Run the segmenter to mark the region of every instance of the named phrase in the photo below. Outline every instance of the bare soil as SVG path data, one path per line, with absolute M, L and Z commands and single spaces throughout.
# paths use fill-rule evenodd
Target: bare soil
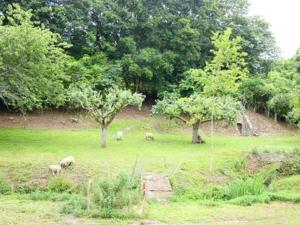
M 20 114 L 4 112 L 0 112 L 0 128 L 18 127 L 37 128 L 73 129 L 88 128 L 94 128 L 98 126 L 98 124 L 94 122 L 94 120 L 84 113 L 49 111 L 41 113 L 30 113 L 24 119 Z M 284 123 L 275 122 L 274 120 L 265 116 L 251 111 L 247 111 L 247 114 L 253 126 L 255 132 L 259 135 L 295 135 L 297 131 L 296 129 Z M 144 106 L 140 111 L 136 108 L 130 107 L 125 108 L 116 118 L 116 120 L 123 119 L 132 119 L 145 120 L 150 118 L 150 106 Z M 218 121 L 213 124 L 213 128 L 215 134 L 235 135 L 239 135 L 239 133 L 236 126 L 229 126 L 223 121 Z M 200 133 L 210 134 L 211 130 L 211 122 L 207 122 L 200 125 Z M 163 132 L 166 130 L 160 126 L 161 120 L 155 120 L 151 126 L 158 132 Z M 184 126 L 184 129 L 189 130 L 192 128 Z

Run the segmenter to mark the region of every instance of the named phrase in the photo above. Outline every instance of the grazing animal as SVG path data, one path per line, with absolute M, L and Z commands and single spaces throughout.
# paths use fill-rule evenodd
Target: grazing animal
M 146 140 L 154 140 L 154 136 L 153 133 L 146 133 L 145 136 L 146 136 Z
M 51 174 L 55 175 L 60 173 L 62 168 L 61 167 L 60 165 L 49 165 L 49 170 L 53 173 Z
M 66 157 L 60 161 L 60 166 L 63 168 L 65 168 L 75 163 L 75 160 L 73 156 L 69 156 L 67 157 Z
M 122 131 L 118 131 L 116 135 L 116 140 L 120 141 L 121 140 L 123 139 L 123 132 Z

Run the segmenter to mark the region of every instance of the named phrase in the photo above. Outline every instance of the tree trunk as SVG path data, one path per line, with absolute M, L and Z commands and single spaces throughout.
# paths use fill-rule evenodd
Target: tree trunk
M 204 143 L 201 138 L 201 135 L 200 137 L 198 130 L 199 132 L 199 127 L 200 123 L 198 122 L 194 124 L 193 125 L 193 133 L 192 142 L 195 143 Z
M 107 128 L 106 127 L 102 127 L 101 143 L 101 147 L 104 148 L 106 147 L 106 142 L 107 132 Z

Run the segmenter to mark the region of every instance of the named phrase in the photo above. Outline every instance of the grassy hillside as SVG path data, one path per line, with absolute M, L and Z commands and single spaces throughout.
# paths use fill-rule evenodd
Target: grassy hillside
M 48 170 L 48 165 L 58 163 L 64 156 L 73 155 L 76 159 L 76 164 L 71 168 L 63 172 L 62 176 L 68 177 L 79 185 L 85 183 L 89 177 L 98 177 L 116 174 L 121 171 L 131 173 L 134 168 L 138 172 L 160 172 L 169 175 L 174 186 L 183 186 L 187 188 L 204 188 L 211 185 L 222 185 L 226 180 L 219 171 L 230 166 L 245 153 L 254 149 L 258 150 L 279 151 L 279 150 L 292 151 L 300 146 L 300 136 L 272 136 L 250 137 L 228 136 L 203 136 L 207 144 L 199 145 L 191 144 L 191 134 L 185 130 L 178 129 L 174 124 L 162 123 L 167 132 L 159 133 L 151 128 L 152 120 L 119 120 L 113 123 L 108 132 L 108 146 L 105 150 L 100 148 L 100 129 L 77 129 L 71 130 L 7 128 L 0 129 L 0 177 L 14 187 L 30 185 L 46 186 L 52 176 Z M 222 224 L 223 219 L 231 223 L 237 219 L 237 223 L 248 222 L 252 224 L 263 224 L 267 221 L 272 224 L 278 223 L 278 216 L 273 218 L 284 208 L 286 218 L 292 219 L 291 224 L 297 224 L 296 212 L 300 210 L 300 206 L 289 203 L 272 203 L 272 205 L 255 205 L 248 208 L 231 205 L 203 203 L 190 201 L 186 202 L 172 202 L 166 205 L 152 203 L 146 206 L 146 217 L 150 219 L 175 224 L 182 224 L 186 222 L 193 224 L 216 222 Z M 37 216 L 46 224 L 68 224 L 66 219 L 58 213 L 58 209 L 61 203 L 32 201 L 26 197 L 14 196 L 2 196 L 0 207 L 2 220 L 0 224 L 30 224 L 31 219 Z M 105 224 L 105 220 L 77 219 L 79 224 L 92 224 L 101 221 Z M 124 130 L 124 141 L 115 141 L 115 133 L 119 130 Z M 155 141 L 146 141 L 144 137 L 145 132 L 154 132 Z M 131 222 L 116 220 L 115 224 L 125 224 Z M 269 213 L 266 217 L 264 212 L 256 215 L 257 210 Z M 24 223 L 17 222 L 17 218 L 24 219 Z M 257 221 L 253 221 L 253 215 L 258 217 Z M 276 187 L 285 186 L 279 182 Z

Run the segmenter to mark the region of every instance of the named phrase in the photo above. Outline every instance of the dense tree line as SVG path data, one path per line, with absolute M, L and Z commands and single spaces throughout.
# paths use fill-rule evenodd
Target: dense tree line
M 247 76 L 234 94 L 247 106 L 292 123 L 299 123 L 299 88 L 300 56 L 284 62 L 275 62 L 277 51 L 267 22 L 257 17 L 248 16 L 248 0 L 127 0 L 6 0 L 0 2 L 1 25 L 0 30 L 0 98 L 9 108 L 25 112 L 29 110 L 41 109 L 49 107 L 67 107 L 73 90 L 83 87 L 88 87 L 99 93 L 116 87 L 142 93 L 148 96 L 163 98 L 170 92 L 179 91 L 181 97 L 192 97 L 191 93 L 202 91 L 203 83 L 193 80 L 190 71 L 202 71 L 209 76 L 222 74 L 223 80 L 213 79 L 205 81 L 213 82 L 224 90 L 224 84 L 233 85 L 229 74 L 234 74 L 241 69 Z M 217 54 L 216 50 L 222 48 L 222 44 L 232 42 L 221 41 L 216 49 L 216 34 L 227 30 L 230 26 L 230 40 L 238 40 L 238 52 L 242 53 L 241 57 L 236 58 L 237 62 L 232 63 L 233 57 L 229 54 Z
M 177 84 L 183 77 L 183 73 L 190 68 L 202 67 L 213 57 L 210 51 L 212 47 L 211 36 L 214 32 L 225 30 L 228 26 L 232 28 L 235 35 L 240 35 L 244 39 L 243 50 L 248 53 L 247 60 L 250 72 L 268 71 L 269 59 L 273 58 L 275 52 L 273 39 L 268 29 L 268 24 L 259 18 L 247 17 L 247 10 L 248 4 L 247 0 L 191 0 L 185 1 L 179 0 L 58 0 L 6 0 L 0 6 L 0 10 L 4 15 L 9 3 L 18 3 L 26 10 L 32 9 L 32 21 L 39 21 L 41 25 L 53 32 L 60 34 L 62 40 L 72 45 L 66 52 L 77 59 L 88 56 L 100 54 L 104 55 L 108 61 L 119 68 L 114 70 L 115 74 L 109 75 L 121 77 L 126 87 L 133 90 L 155 95 L 165 90 L 171 84 Z M 4 19 L 4 24 L 10 22 Z

